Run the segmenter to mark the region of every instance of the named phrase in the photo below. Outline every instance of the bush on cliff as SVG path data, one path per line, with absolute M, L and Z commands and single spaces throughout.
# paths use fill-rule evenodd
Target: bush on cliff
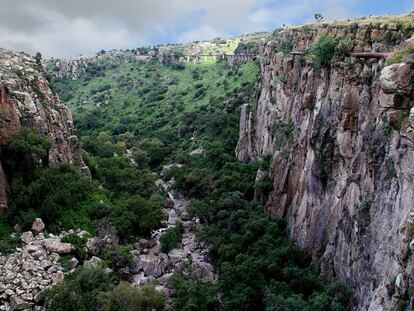
M 319 36 L 319 39 L 312 44 L 305 52 L 309 56 L 314 60 L 315 68 L 320 69 L 330 65 L 331 61 L 335 54 L 336 48 L 338 44 L 339 40 L 338 38 L 333 38 L 327 35 Z

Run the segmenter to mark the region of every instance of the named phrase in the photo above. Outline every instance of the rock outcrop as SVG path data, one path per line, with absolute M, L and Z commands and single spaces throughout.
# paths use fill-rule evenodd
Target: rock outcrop
M 240 160 L 260 160 L 271 157 L 270 175 L 273 179 L 273 190 L 265 202 L 268 212 L 286 218 L 291 236 L 296 243 L 311 253 L 315 265 L 320 266 L 321 276 L 327 280 L 342 280 L 353 290 L 355 310 L 391 310 L 400 299 L 409 300 L 407 289 L 414 287 L 414 259 L 409 247 L 414 237 L 414 98 L 413 89 L 414 64 L 407 61 L 388 66 L 384 59 L 361 59 L 351 58 L 333 59 L 330 68 L 315 69 L 311 61 L 300 55 L 296 56 L 280 53 L 289 44 L 295 51 L 303 51 L 324 34 L 348 39 L 348 52 L 374 51 L 379 52 L 391 52 L 405 41 L 413 31 L 414 14 L 403 17 L 407 28 L 373 20 L 357 24 L 351 22 L 311 25 L 284 29 L 261 47 L 260 56 L 262 72 L 260 97 L 254 107 L 244 106 L 241 111 L 239 143 L 235 152 Z
M 48 135 L 53 144 L 49 154 L 49 160 L 51 164 L 60 162 L 77 163 L 85 173 L 89 175 L 89 170 L 83 161 L 71 113 L 68 109 L 51 90 L 42 66 L 37 63 L 35 59 L 25 54 L 0 49 L 0 149 L 6 145 L 12 135 L 17 133 L 23 128 L 30 128 L 40 134 Z M 0 213 L 7 206 L 6 189 L 6 178 L 0 162 Z

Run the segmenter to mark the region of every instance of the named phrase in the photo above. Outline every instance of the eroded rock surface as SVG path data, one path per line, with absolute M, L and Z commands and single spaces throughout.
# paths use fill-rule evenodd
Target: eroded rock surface
M 18 133 L 23 128 L 29 128 L 40 134 L 48 135 L 53 144 L 49 154 L 49 160 L 51 164 L 59 162 L 77 163 L 85 173 L 89 175 L 89 170 L 83 161 L 71 113 L 68 109 L 50 89 L 43 67 L 37 64 L 34 58 L 24 54 L 0 49 L 0 152 L 2 146 L 7 145 L 11 135 Z M 0 213 L 7 206 L 6 189 L 6 178 L 0 162 Z
M 414 258 L 407 249 L 414 237 L 414 127 L 413 64 L 400 63 L 387 67 L 384 59 L 351 59 L 347 61 L 333 61 L 331 68 L 315 70 L 313 64 L 300 56 L 293 56 L 277 53 L 277 48 L 287 38 L 292 41 L 294 50 L 303 51 L 322 34 L 345 37 L 354 40 L 354 51 L 389 52 L 396 47 L 387 43 L 388 35 L 401 35 L 396 29 L 358 25 L 354 28 L 328 26 L 319 28 L 310 26 L 288 29 L 277 34 L 261 48 L 262 86 L 260 96 L 254 107 L 243 106 L 240 122 L 240 139 L 236 151 L 239 160 L 259 160 L 271 156 L 270 176 L 274 179 L 273 190 L 265 202 L 268 212 L 287 219 L 291 236 L 296 243 L 311 253 L 315 264 L 320 266 L 321 276 L 328 280 L 342 279 L 354 292 L 355 308 L 359 310 L 391 310 L 407 288 L 414 287 Z

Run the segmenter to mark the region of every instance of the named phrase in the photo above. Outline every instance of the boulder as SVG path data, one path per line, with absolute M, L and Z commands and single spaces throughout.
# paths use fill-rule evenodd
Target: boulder
M 52 274 L 52 282 L 55 284 L 63 282 L 64 278 L 64 273 L 62 271 L 58 271 Z
M 102 262 L 102 261 L 99 257 L 95 256 L 94 256 L 89 260 L 84 262 L 84 266 L 89 267 L 97 267 L 100 262 Z
M 74 257 L 72 258 L 67 262 L 67 266 L 68 270 L 72 270 L 72 269 L 76 268 L 77 264 L 78 266 L 79 261 Z
M 75 250 L 75 247 L 70 243 L 63 243 L 57 240 L 53 239 L 45 239 L 42 244 L 49 252 L 60 254 L 66 254 L 70 253 Z
M 30 231 L 22 233 L 21 237 L 20 238 L 23 243 L 28 244 L 30 243 L 33 237 L 33 233 Z
M 87 252 L 93 255 L 98 255 L 100 251 L 100 247 L 101 243 L 100 239 L 97 237 L 92 237 L 94 238 L 90 238 L 87 240 L 86 247 Z
M 412 89 L 412 85 L 411 82 L 414 77 L 414 71 L 412 69 L 410 64 L 402 63 L 397 63 L 392 65 L 385 67 L 381 72 L 380 80 L 381 86 L 385 93 L 410 93 Z
M 12 296 L 11 295 L 10 300 L 11 310 L 22 310 L 30 307 L 31 305 L 31 304 L 25 301 L 18 296 L 16 295 Z
M 139 243 L 142 248 L 147 248 L 148 246 L 148 240 L 146 239 L 141 238 L 143 239 L 139 239 Z
M 45 225 L 42 220 L 43 219 L 37 218 L 33 221 L 32 226 L 32 231 L 36 234 L 37 234 L 43 231 L 45 227 Z

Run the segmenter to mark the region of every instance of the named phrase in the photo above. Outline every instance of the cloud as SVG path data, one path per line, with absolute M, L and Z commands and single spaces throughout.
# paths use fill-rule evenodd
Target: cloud
M 313 19 L 313 13 L 320 12 L 328 19 L 346 17 L 367 9 L 374 10 L 384 6 L 372 4 L 374 0 L 350 0 L 344 1 L 334 0 L 169 0 L 37 0 L 0 0 L 0 46 L 32 53 L 39 51 L 46 56 L 58 57 L 93 52 L 101 49 L 124 48 L 133 48 L 138 46 L 179 41 L 191 41 L 263 30 L 271 30 L 283 24 L 301 23 Z M 401 8 L 413 6 L 411 0 L 401 0 L 401 4 L 395 5 Z

